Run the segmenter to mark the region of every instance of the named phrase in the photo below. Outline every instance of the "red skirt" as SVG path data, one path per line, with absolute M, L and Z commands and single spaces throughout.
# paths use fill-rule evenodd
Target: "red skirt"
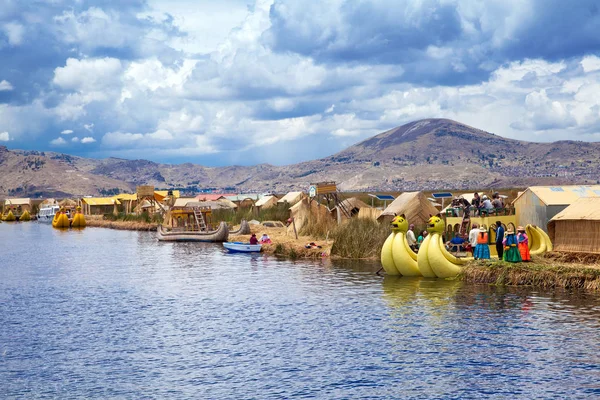
M 519 251 L 521 255 L 522 261 L 530 261 L 531 259 L 530 252 L 527 244 L 523 243 L 519 243 L 518 246 Z

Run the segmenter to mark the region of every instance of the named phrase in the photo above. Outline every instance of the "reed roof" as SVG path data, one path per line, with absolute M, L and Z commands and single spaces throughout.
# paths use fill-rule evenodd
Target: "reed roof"
M 30 205 L 31 203 L 31 199 L 29 198 L 14 198 L 10 199 L 6 199 L 5 201 L 5 205 Z
M 298 202 L 302 199 L 303 194 L 304 193 L 300 191 L 296 191 L 294 192 L 290 192 L 288 193 L 278 201 L 278 203 L 282 203 L 286 202 L 292 205 Z
M 600 196 L 600 185 L 596 185 L 578 186 L 574 185 L 572 186 L 533 186 L 528 188 L 517 197 L 513 202 L 514 203 L 527 193 L 532 191 L 546 206 L 557 205 L 566 205 L 574 203 L 578 199 L 584 197 L 591 197 Z
M 115 204 L 120 205 L 121 204 L 119 200 L 111 197 L 107 197 L 103 198 L 83 198 L 82 201 L 83 202 L 91 206 L 104 206 L 113 205 Z
M 600 221 L 600 197 L 584 197 L 578 199 L 569 206 L 554 216 L 550 221 L 569 220 L 589 220 Z
M 409 222 L 416 225 L 422 225 L 426 224 L 430 217 L 430 215 L 435 215 L 440 212 L 436 209 L 422 192 L 405 192 L 396 198 L 381 214 L 378 219 L 379 220 L 386 218 L 393 218 L 394 215 L 399 215 L 404 214 Z

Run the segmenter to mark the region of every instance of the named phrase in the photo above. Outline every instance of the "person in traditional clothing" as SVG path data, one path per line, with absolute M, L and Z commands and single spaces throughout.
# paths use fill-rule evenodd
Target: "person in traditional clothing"
M 512 227 L 508 227 L 506 231 L 506 235 L 503 241 L 504 249 L 503 260 L 508 262 L 512 262 L 514 263 L 522 261 L 521 256 L 519 250 L 517 246 L 518 244 L 517 239 Z
M 474 259 L 490 259 L 490 253 L 488 243 L 488 233 L 486 228 L 482 225 L 478 230 L 477 237 L 477 243 L 473 255 Z
M 531 261 L 531 258 L 528 243 L 528 237 L 523 227 L 519 226 L 517 229 L 517 233 L 516 238 L 517 236 L 518 248 L 523 262 L 524 261 Z

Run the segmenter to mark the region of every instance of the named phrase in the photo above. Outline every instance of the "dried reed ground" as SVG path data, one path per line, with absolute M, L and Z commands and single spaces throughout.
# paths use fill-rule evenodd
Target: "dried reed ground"
M 600 257 L 593 255 L 552 252 L 541 256 L 534 257 L 532 262 L 526 263 L 509 263 L 501 261 L 481 260 L 471 262 L 464 267 L 458 278 L 468 282 L 499 285 L 522 286 L 532 286 L 550 289 L 556 288 L 573 289 L 581 289 L 595 291 L 600 290 L 600 264 L 598 264 Z M 572 262 L 573 259 L 588 260 L 587 262 Z M 569 262 L 559 260 L 569 260 Z

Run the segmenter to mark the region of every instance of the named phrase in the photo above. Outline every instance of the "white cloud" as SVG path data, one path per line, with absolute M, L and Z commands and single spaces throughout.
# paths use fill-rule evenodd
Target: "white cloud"
M 10 140 L 10 136 L 8 131 L 7 133 L 6 131 L 4 132 L 0 132 L 0 141 L 1 141 L 5 142 Z
M 25 31 L 24 27 L 20 24 L 15 22 L 9 22 L 4 25 L 3 29 L 8 39 L 9 45 L 14 46 L 18 46 L 22 44 Z
M 50 142 L 51 145 L 57 146 L 61 146 L 66 144 L 67 142 L 61 137 L 54 139 L 51 141 Z
M 81 139 L 81 143 L 85 144 L 89 143 L 93 143 L 97 141 L 92 137 L 85 137 Z
M 84 124 L 84 128 L 90 132 L 92 132 L 93 126 L 94 128 L 94 123 L 90 123 L 88 124 Z
M 80 139 L 78 137 L 74 137 L 70 140 L 74 143 L 76 143 L 80 142 Z
M 59 67 L 55 69 L 53 83 L 64 89 L 78 91 L 92 91 L 103 90 L 115 85 L 118 85 L 121 78 L 122 66 L 120 59 L 105 57 L 107 58 L 89 59 L 82 59 L 68 58 L 64 67 Z
M 11 83 L 6 80 L 2 80 L 1 82 L 0 80 L 0 91 L 11 91 L 14 89 Z
M 73 132 L 73 130 L 64 130 L 60 132 L 62 133 L 60 134 L 67 135 L 72 134 Z

